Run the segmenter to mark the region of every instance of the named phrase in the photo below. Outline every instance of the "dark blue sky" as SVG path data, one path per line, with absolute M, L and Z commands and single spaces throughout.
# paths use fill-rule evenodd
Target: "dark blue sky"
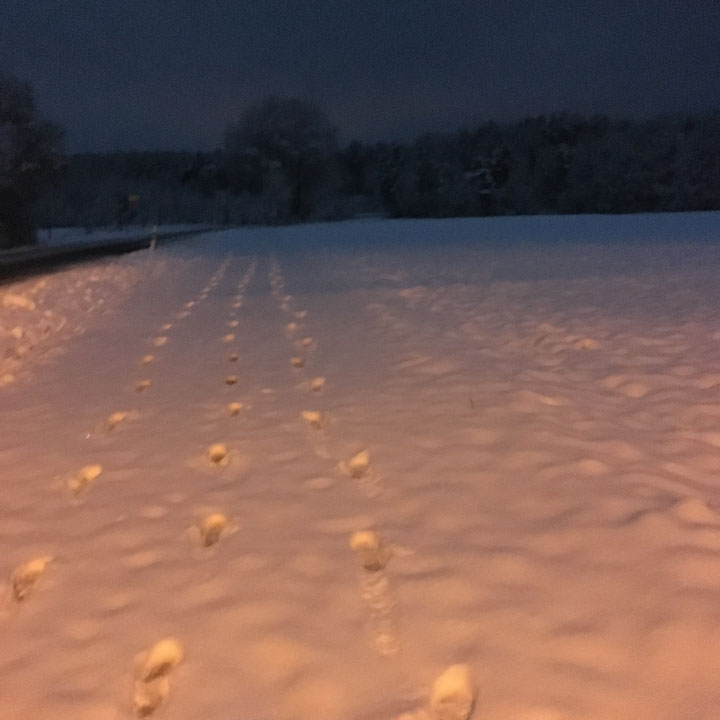
M 0 0 L 0 69 L 33 82 L 40 111 L 67 128 L 69 150 L 162 149 L 209 149 L 221 144 L 225 125 L 239 116 L 248 104 L 268 94 L 292 95 L 312 100 L 325 110 L 345 139 L 407 139 L 427 130 L 449 130 L 481 120 L 505 120 L 562 110 L 637 118 L 660 113 L 720 108 L 720 2 L 716 0 L 474 0 L 109 0 Z

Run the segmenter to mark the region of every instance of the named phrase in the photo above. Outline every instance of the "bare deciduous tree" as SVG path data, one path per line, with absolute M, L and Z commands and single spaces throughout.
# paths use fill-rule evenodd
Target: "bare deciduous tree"
M 230 125 L 226 132 L 226 148 L 229 154 L 237 158 L 259 158 L 265 169 L 280 165 L 290 190 L 289 216 L 299 219 L 306 219 L 313 211 L 313 195 L 325 178 L 328 167 L 336 150 L 336 133 L 321 110 L 311 103 L 299 99 L 271 97 L 246 110 L 238 123 Z

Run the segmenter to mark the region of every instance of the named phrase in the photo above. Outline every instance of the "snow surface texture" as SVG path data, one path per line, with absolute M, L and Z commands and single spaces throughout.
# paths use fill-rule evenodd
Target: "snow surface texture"
M 156 273 L 161 269 L 156 263 L 152 268 L 145 259 L 140 265 L 126 258 L 113 261 L 69 269 L 49 275 L 36 276 L 0 284 L 0 389 L 16 381 L 23 371 L 39 360 L 44 359 L 61 350 L 63 342 L 70 337 L 84 332 L 94 316 L 111 312 L 149 272 Z
M 720 285 L 720 215 L 694 215 L 345 223 L 218 233 L 128 258 L 134 280 L 110 313 L 86 317 L 81 302 L 66 309 L 67 324 L 88 327 L 47 364 L 0 390 L 0 456 L 3 472 L 0 554 L 6 586 L 0 616 L 0 716 L 5 720 L 119 720 L 143 714 L 176 720 L 343 720 L 473 718 L 477 720 L 716 720 L 720 715 Z M 111 264 L 99 263 L 46 277 L 50 286 L 64 276 L 78 281 Z M 384 548 L 381 562 L 366 562 L 369 550 Z M 100 285 L 117 295 L 110 272 Z M 212 446 L 223 446 L 222 459 L 210 458 Z M 20 294 L 42 305 L 30 291 L 36 278 Z M 11 306 L 4 313 L 38 312 Z

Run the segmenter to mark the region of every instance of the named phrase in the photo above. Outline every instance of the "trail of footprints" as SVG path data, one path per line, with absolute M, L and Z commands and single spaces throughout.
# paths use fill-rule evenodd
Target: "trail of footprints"
M 349 547 L 356 557 L 361 570 L 360 595 L 368 610 L 374 648 L 381 656 L 392 657 L 399 653 L 399 641 L 394 613 L 395 603 L 391 580 L 386 568 L 392 556 L 392 550 L 377 529 L 357 529 L 349 539 Z M 401 720 L 467 720 L 473 711 L 475 693 L 469 667 L 463 664 L 451 666 L 437 678 L 432 688 L 426 705 L 404 715 Z M 292 311 L 292 296 L 286 293 L 284 279 L 277 260 L 273 258 L 269 275 L 272 292 L 289 321 L 285 327 L 285 336 L 292 344 L 294 350 L 306 353 L 290 357 L 290 365 L 304 375 L 307 364 L 306 354 L 316 350 L 317 344 L 311 336 L 301 337 L 301 327 L 297 320 L 306 320 L 307 310 Z M 377 475 L 372 466 L 369 450 L 365 449 L 337 463 L 338 469 L 357 482 L 360 489 L 370 498 L 376 498 L 380 493 Z M 331 422 L 326 412 L 315 409 L 301 411 L 301 419 L 316 431 L 326 431 Z M 313 393 L 320 393 L 326 385 L 326 377 L 313 377 L 300 385 Z
M 393 614 L 394 601 L 386 569 L 393 552 L 376 529 L 360 529 L 349 537 L 349 549 L 356 555 L 361 571 L 361 595 L 368 608 L 377 652 L 387 656 L 397 654 L 398 643 Z M 135 657 L 132 704 L 137 717 L 147 717 L 153 714 L 169 696 L 173 671 L 183 658 L 184 652 L 181 641 L 168 636 Z M 433 684 L 426 706 L 403 716 L 401 720 L 467 720 L 472 712 L 475 692 L 467 665 L 455 665 L 448 668 Z M 290 366 L 305 373 L 307 354 L 316 350 L 316 344 L 312 337 L 297 337 L 300 329 L 298 321 L 306 318 L 307 311 L 292 311 L 291 297 L 284 292 L 284 282 L 277 260 L 272 260 L 270 279 L 273 295 L 279 300 L 281 309 L 292 318 L 286 327 L 286 336 L 297 353 L 290 358 Z M 43 575 L 56 558 L 46 554 L 27 561 L 12 571 L 9 586 L 11 603 L 22 604 L 28 600 Z M 243 307 L 245 293 L 257 267 L 254 260 L 237 286 L 226 327 L 231 329 L 221 337 L 223 345 L 233 348 L 226 358 L 234 364 L 240 359 L 235 347 L 237 340 L 234 330 L 239 324 L 237 313 Z M 223 512 L 213 512 L 197 522 L 190 530 L 201 548 L 216 546 L 231 526 Z M 363 450 L 337 465 L 343 472 L 360 483 L 372 497 L 377 489 L 361 483 L 373 475 L 368 450 Z M 75 499 L 87 493 L 103 473 L 102 465 L 92 463 L 67 477 L 66 489 Z M 178 322 L 187 319 L 218 285 L 226 272 L 229 262 L 227 257 L 195 298 L 186 302 L 173 318 Z M 208 447 L 204 459 L 212 467 L 221 468 L 228 464 L 231 451 L 225 443 L 217 442 Z M 329 424 L 329 416 L 321 410 L 305 410 L 300 417 L 314 430 L 326 430 Z M 123 410 L 111 413 L 104 421 L 105 431 L 110 432 L 129 419 L 139 419 L 140 412 Z M 158 334 L 149 341 L 157 349 L 166 348 L 171 342 L 172 321 L 161 324 Z M 321 394 L 326 385 L 326 377 L 318 376 L 305 379 L 303 386 L 312 394 Z M 243 412 L 244 404 L 237 400 L 226 403 L 227 414 L 233 418 Z M 142 394 L 152 386 L 151 378 L 146 377 L 136 381 L 134 391 Z M 139 358 L 141 367 L 156 366 L 158 359 L 155 354 L 148 353 Z M 224 377 L 224 383 L 230 387 L 238 382 L 238 375 L 231 374 Z
M 150 650 L 137 657 L 133 697 L 133 703 L 136 714 L 140 717 L 146 717 L 152 714 L 166 698 L 169 692 L 169 681 L 171 670 L 183 659 L 182 645 L 175 638 L 167 638 L 158 642 Z M 42 577 L 56 558 L 50 555 L 36 557 L 20 565 L 11 573 L 9 581 L 9 601 L 18 605 L 24 604 L 31 597 Z M 65 488 L 73 498 L 78 498 L 88 492 L 103 473 L 103 465 L 91 463 L 66 477 Z M 209 547 L 218 543 L 222 534 L 228 527 L 228 520 L 223 513 L 216 512 L 202 519 L 196 527 L 199 543 L 203 547 Z M 227 257 L 195 298 L 186 302 L 181 310 L 174 316 L 174 320 L 181 321 L 189 317 L 217 286 L 226 272 L 229 262 Z M 137 410 L 124 410 L 111 413 L 102 424 L 104 431 L 110 432 L 129 419 L 136 419 L 141 416 Z M 150 344 L 157 349 L 166 348 L 170 342 L 169 332 L 173 329 L 173 322 L 166 322 L 159 326 L 159 334 L 150 339 Z M 219 466 L 227 458 L 228 450 L 221 442 L 208 448 L 208 461 Z M 234 309 L 241 307 L 243 294 L 255 270 L 254 261 L 241 281 L 238 293 L 235 297 Z M 144 367 L 156 366 L 158 359 L 155 354 L 147 353 L 140 358 L 139 364 Z M 148 376 L 135 382 L 135 391 L 142 394 L 153 384 Z M 243 406 L 238 402 L 233 402 L 228 405 L 230 415 L 236 415 Z M 226 341 L 234 340 L 234 336 L 227 336 Z M 238 360 L 235 353 L 230 360 Z M 235 320 L 230 323 L 236 327 Z
M 350 538 L 349 545 L 358 557 L 361 568 L 360 593 L 369 613 L 369 623 L 374 647 L 378 653 L 384 656 L 393 656 L 400 650 L 394 615 L 395 604 L 390 579 L 385 569 L 392 553 L 376 529 L 359 529 Z M 281 308 L 289 320 L 285 327 L 285 335 L 295 351 L 303 354 L 290 357 L 290 365 L 304 375 L 307 364 L 306 354 L 315 351 L 317 346 L 313 338 L 307 336 L 299 339 L 301 327 L 297 320 L 306 320 L 307 310 L 293 311 L 291 303 L 292 297 L 286 294 L 284 280 L 277 261 L 273 259 L 269 277 L 273 293 Z M 371 467 L 369 451 L 362 450 L 349 458 L 337 463 L 338 468 L 348 476 L 358 481 L 359 486 L 370 498 L 376 497 L 379 492 L 374 471 Z M 301 411 L 301 418 L 315 431 L 326 431 L 331 422 L 325 411 L 314 409 Z M 300 384 L 312 393 L 320 393 L 326 385 L 325 377 L 314 377 Z M 326 449 L 321 455 L 331 455 Z

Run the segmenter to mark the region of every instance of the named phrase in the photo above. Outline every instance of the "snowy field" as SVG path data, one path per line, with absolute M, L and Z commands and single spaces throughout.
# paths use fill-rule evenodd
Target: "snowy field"
M 718 720 L 720 711 L 720 213 L 651 216 L 506 218 L 435 221 L 370 221 L 221 232 L 0 286 L 0 462 L 2 466 L 0 656 L 0 719 L 10 720 L 122 720 L 140 715 L 177 720 L 459 720 L 471 713 L 474 720 Z

